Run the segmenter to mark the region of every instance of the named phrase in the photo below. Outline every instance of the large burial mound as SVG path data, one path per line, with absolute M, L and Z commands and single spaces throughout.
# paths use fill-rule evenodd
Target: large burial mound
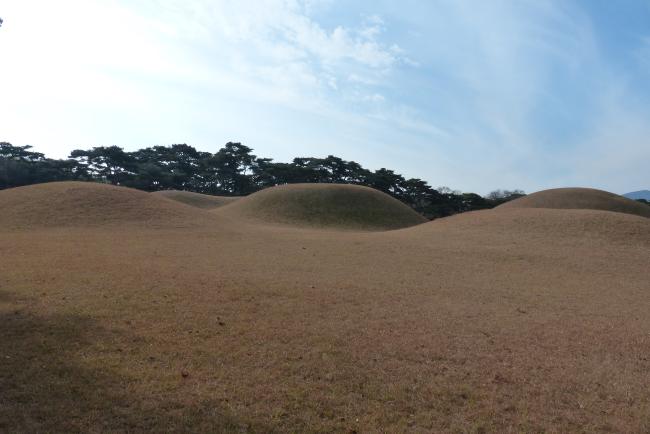
M 180 227 L 190 226 L 203 219 L 208 220 L 201 211 L 170 200 L 133 189 L 97 183 L 73 182 L 56 182 L 13 188 L 0 191 L 0 227 L 5 228 L 80 227 L 133 223 L 148 226 L 161 227 L 165 226 Z
M 650 207 L 641 203 L 626 198 L 615 194 L 600 190 L 584 188 L 560 188 L 540 191 L 506 203 L 497 208 L 501 209 L 524 208 L 578 209 L 586 209 L 608 211 L 631 214 L 637 215 L 650 218 Z
M 195 207 L 205 209 L 214 209 L 231 203 L 241 198 L 237 196 L 232 197 L 226 196 L 216 196 L 186 191 L 172 190 L 165 190 L 152 193 L 153 195 L 167 198 Z
M 253 220 L 261 222 L 304 227 L 357 230 L 387 230 L 404 228 L 426 222 L 425 218 L 401 202 L 382 192 L 364 186 L 337 184 L 294 184 L 268 188 L 243 198 L 216 211 L 231 217 Z

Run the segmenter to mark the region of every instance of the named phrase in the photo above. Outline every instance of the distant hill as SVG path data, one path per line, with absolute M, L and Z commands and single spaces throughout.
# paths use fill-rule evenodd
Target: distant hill
M 650 201 L 650 190 L 640 190 L 642 191 L 637 191 L 624 194 L 623 195 L 624 197 L 635 200 L 642 199 L 644 199 Z

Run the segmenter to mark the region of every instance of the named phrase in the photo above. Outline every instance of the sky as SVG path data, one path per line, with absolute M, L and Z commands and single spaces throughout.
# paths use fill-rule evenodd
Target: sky
M 131 151 L 146 146 L 186 143 L 214 153 L 228 141 L 238 141 L 254 149 L 256 155 L 284 161 L 303 156 L 325 157 L 330 154 L 358 162 L 369 169 L 388 168 L 406 176 L 424 179 L 432 185 L 485 194 L 495 189 L 522 189 L 528 192 L 564 186 L 594 187 L 620 193 L 650 188 L 650 2 L 646 0 L 400 0 L 43 0 L 0 0 L 0 134 L 0 141 L 30 146 L 52 158 L 66 158 L 72 149 L 117 145 Z

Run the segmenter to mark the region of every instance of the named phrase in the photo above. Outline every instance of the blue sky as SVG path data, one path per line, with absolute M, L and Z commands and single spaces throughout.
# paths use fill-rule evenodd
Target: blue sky
M 497 188 L 521 188 L 528 192 L 560 186 L 596 187 L 620 193 L 650 187 L 650 1 L 493 0 L 367 1 L 317 0 L 40 0 L 2 0 L 0 15 L 6 21 L 0 30 L 0 139 L 18 145 L 30 144 L 52 157 L 65 157 L 74 148 L 116 144 L 131 149 L 158 144 L 187 143 L 212 152 L 228 141 L 240 141 L 255 149 L 255 154 L 285 161 L 297 156 L 323 156 L 333 154 L 373 169 L 384 167 L 440 185 L 483 194 Z

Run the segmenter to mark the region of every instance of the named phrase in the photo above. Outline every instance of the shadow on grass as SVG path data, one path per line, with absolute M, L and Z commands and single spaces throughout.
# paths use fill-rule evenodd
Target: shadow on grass
M 146 405 L 144 400 L 126 386 L 131 380 L 120 375 L 110 367 L 93 367 L 86 360 L 92 351 L 96 356 L 98 349 L 97 342 L 110 342 L 111 332 L 102 328 L 90 318 L 76 315 L 59 315 L 41 316 L 6 305 L 14 300 L 9 292 L 0 291 L 0 319 L 0 432 L 273 432 L 272 428 L 235 419 L 213 403 L 206 402 L 178 409 L 178 404 L 162 402 Z M 165 408 L 174 408 L 173 413 Z

